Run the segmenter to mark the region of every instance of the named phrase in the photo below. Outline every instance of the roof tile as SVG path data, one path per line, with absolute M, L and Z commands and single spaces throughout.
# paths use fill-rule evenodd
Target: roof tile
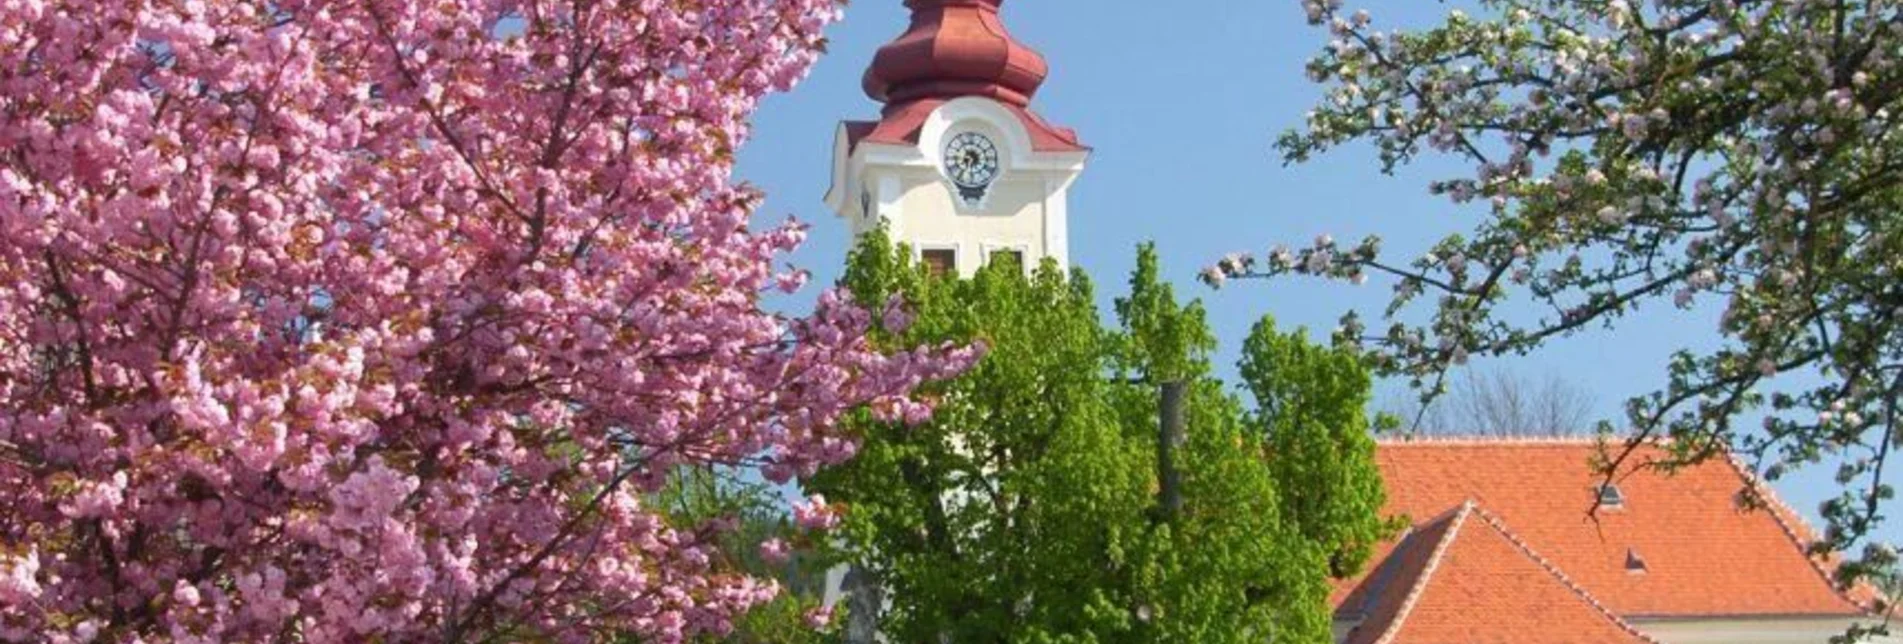
M 1836 590 L 1819 563 L 1804 554 L 1811 532 L 1796 515 L 1773 498 L 1769 510 L 1746 508 L 1739 495 L 1756 481 L 1734 462 L 1717 459 L 1668 474 L 1647 471 L 1618 479 L 1625 504 L 1591 513 L 1599 480 L 1589 463 L 1601 448 L 1596 441 L 1473 441 L 1383 442 L 1376 459 L 1387 483 L 1388 514 L 1430 518 L 1471 500 L 1509 526 L 1581 587 L 1589 590 L 1614 613 L 1625 617 L 1847 615 L 1860 614 L 1860 605 Z M 1337 586 L 1334 598 L 1338 615 L 1356 612 L 1377 576 L 1371 573 Z M 1395 554 L 1409 558 L 1407 539 L 1385 544 L 1375 553 L 1377 563 Z M 1643 446 L 1634 454 L 1635 464 L 1664 458 L 1658 446 Z M 1628 553 L 1637 553 L 1646 562 L 1644 575 L 1627 570 Z
M 1372 601 L 1361 624 L 1347 637 L 1348 644 L 1472 643 L 1505 642 L 1531 644 L 1655 642 L 1614 614 L 1509 531 L 1498 519 L 1468 501 L 1432 520 L 1410 534 L 1374 574 L 1385 579 L 1380 589 L 1365 596 Z

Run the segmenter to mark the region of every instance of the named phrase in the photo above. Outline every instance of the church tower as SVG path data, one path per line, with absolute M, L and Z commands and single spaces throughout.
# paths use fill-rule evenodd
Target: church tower
M 1083 169 L 1089 152 L 1072 130 L 1051 125 L 1030 109 L 1031 100 L 1049 72 L 1044 57 L 1013 39 L 999 19 L 1000 0 L 906 0 L 912 15 L 908 30 L 878 52 L 862 83 L 866 94 L 884 105 L 880 120 L 844 122 L 837 131 L 829 206 L 848 222 L 855 238 L 884 223 L 895 242 L 909 244 L 922 262 L 939 270 L 968 277 L 988 261 L 1010 261 L 1031 268 L 1048 256 L 1068 267 L 1067 191 Z

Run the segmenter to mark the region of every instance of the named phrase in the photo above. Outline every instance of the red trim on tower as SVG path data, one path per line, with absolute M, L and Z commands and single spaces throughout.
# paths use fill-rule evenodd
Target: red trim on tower
M 849 150 L 855 150 L 861 142 L 895 145 L 917 145 L 923 125 L 932 113 L 946 101 L 933 99 L 911 102 L 888 111 L 881 121 L 855 121 L 845 123 Z M 1049 124 L 1027 108 L 1006 104 L 1006 108 L 1014 114 L 1025 127 L 1030 136 L 1033 150 L 1039 152 L 1084 152 L 1090 150 L 1080 142 L 1074 130 Z

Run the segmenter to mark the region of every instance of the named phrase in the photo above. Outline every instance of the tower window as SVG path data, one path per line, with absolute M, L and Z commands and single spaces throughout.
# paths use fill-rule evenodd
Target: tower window
M 955 274 L 956 270 L 956 252 L 952 249 L 926 249 L 921 252 L 921 261 L 929 273 L 936 276 Z
M 1601 506 L 1611 508 L 1618 508 L 1623 506 L 1625 499 L 1621 490 L 1614 484 L 1606 483 L 1598 487 L 1598 501 Z
M 1023 254 L 1021 251 L 1010 249 L 1000 249 L 992 252 L 989 261 L 993 264 L 1001 264 L 1005 266 L 1014 268 L 1020 272 L 1023 272 L 1025 264 Z

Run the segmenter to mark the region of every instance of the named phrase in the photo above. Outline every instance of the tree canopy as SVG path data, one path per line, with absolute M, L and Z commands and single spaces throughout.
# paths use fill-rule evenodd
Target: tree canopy
M 893 413 L 924 414 L 908 389 L 967 364 L 971 356 L 934 350 L 879 353 L 866 341 L 871 315 L 835 291 L 803 318 L 763 311 L 763 294 L 800 288 L 804 275 L 774 265 L 805 236 L 800 225 L 749 222 L 761 195 L 732 179 L 734 154 L 763 95 L 791 88 L 822 49 L 835 0 L 539 3 L 503 0 L 0 2 L 0 608 L 0 641 L 581 641 L 619 632 L 662 643 L 730 629 L 735 615 L 776 596 L 776 585 L 725 565 L 722 522 L 682 524 L 643 502 L 679 464 L 749 465 L 780 483 L 851 456 L 851 443 L 835 430 L 842 413 L 869 402 Z M 830 525 L 833 508 L 815 500 L 800 508 L 807 525 Z
M 811 488 L 849 506 L 838 554 L 876 579 L 891 602 L 880 626 L 893 641 L 1158 642 L 1312 641 L 1329 637 L 1326 577 L 1336 550 L 1343 568 L 1359 567 L 1367 552 L 1337 545 L 1364 535 L 1311 534 L 1295 513 L 1292 486 L 1328 486 L 1299 502 L 1336 509 L 1330 516 L 1357 526 L 1373 526 L 1380 493 L 1361 410 L 1370 383 L 1351 358 L 1330 382 L 1358 390 L 1314 401 L 1314 423 L 1288 422 L 1283 434 L 1329 445 L 1288 453 L 1284 463 L 1328 454 L 1356 463 L 1338 469 L 1270 466 L 1278 456 L 1265 453 L 1294 440 L 1265 440 L 1263 428 L 1210 374 L 1208 355 L 1215 343 L 1198 304 L 1181 304 L 1158 276 L 1154 252 L 1144 247 L 1127 296 L 1116 302 L 1119 326 L 1106 329 L 1099 319 L 1091 281 L 1079 270 L 1067 275 L 1049 261 L 1027 276 L 1014 265 L 988 266 L 970 280 L 934 276 L 881 233 L 872 233 L 854 251 L 843 283 L 860 298 L 901 297 L 914 316 L 902 330 L 879 335 L 897 346 L 946 342 L 981 342 L 987 356 L 963 376 L 920 389 L 938 409 L 931 421 L 913 427 L 860 415 L 853 424 L 863 440 L 860 456 L 813 479 Z M 1183 479 L 1183 509 L 1172 516 L 1158 511 L 1158 385 L 1167 379 L 1186 382 L 1188 432 L 1175 454 Z M 1265 379 L 1313 378 L 1311 365 L 1290 365 Z
M 1240 369 L 1242 381 L 1258 403 L 1249 420 L 1266 440 L 1265 450 L 1283 514 L 1295 522 L 1302 537 L 1323 547 L 1332 577 L 1352 577 L 1369 557 L 1375 543 L 1388 535 L 1391 527 L 1377 519 L 1386 495 L 1373 460 L 1375 446 L 1365 411 L 1370 401 L 1370 375 L 1353 352 L 1311 344 L 1302 330 L 1291 334 L 1277 332 L 1273 317 L 1265 317 L 1255 325 L 1246 339 Z
M 1453 10 L 1443 23 L 1419 30 L 1383 29 L 1367 11 L 1344 8 L 1340 0 L 1304 0 L 1302 8 L 1331 38 L 1306 69 L 1327 95 L 1278 146 L 1291 163 L 1356 140 L 1373 146 L 1385 171 L 1430 155 L 1463 162 L 1473 169 L 1432 183 L 1431 192 L 1487 209 L 1484 223 L 1447 237 L 1420 258 L 1392 258 L 1377 237 L 1345 243 L 1326 236 L 1296 248 L 1226 258 L 1206 273 L 1208 281 L 1301 274 L 1356 281 L 1379 275 L 1394 278 L 1395 293 L 1381 326 L 1352 315 L 1343 320 L 1341 339 L 1366 347 L 1379 373 L 1409 377 L 1431 397 L 1449 369 L 1471 357 L 1526 353 L 1562 337 L 1614 324 L 1643 305 L 1711 310 L 1711 349 L 1673 354 L 1664 388 L 1631 398 L 1621 430 L 1632 444 L 1667 437 L 1676 457 L 1646 466 L 1666 469 L 1729 452 L 1758 463 L 1767 478 L 1825 459 L 1837 461 L 1846 492 L 1821 508 L 1829 526 L 1818 550 L 1846 549 L 1869 532 L 1894 492 L 1880 477 L 1895 444 L 1903 391 L 1903 220 L 1898 117 L 1903 114 L 1903 6 L 1857 0 L 1483 0 L 1479 16 Z M 1895 560 L 1890 548 L 1874 544 L 1839 570 L 1845 583 Z M 1627 449 L 1608 460 L 1607 474 L 1633 466 Z

